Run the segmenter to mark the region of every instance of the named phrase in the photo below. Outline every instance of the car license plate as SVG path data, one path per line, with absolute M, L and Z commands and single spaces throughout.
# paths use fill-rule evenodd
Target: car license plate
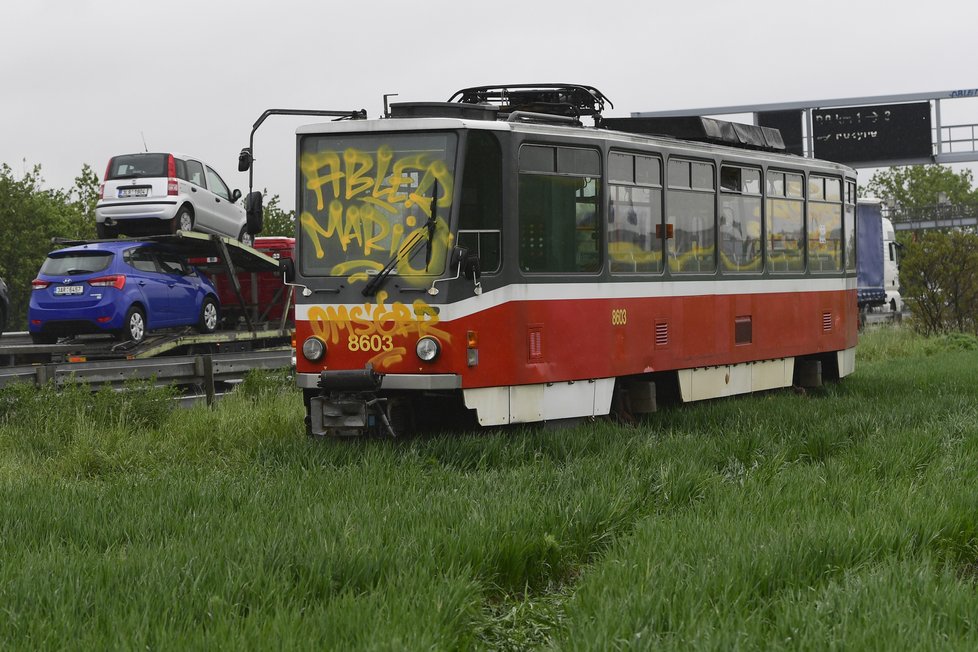
M 55 295 L 78 295 L 84 293 L 84 287 L 81 285 L 63 285 L 55 287 L 54 292 Z
M 131 187 L 129 188 L 120 188 L 118 192 L 118 198 L 144 197 L 147 197 L 149 189 L 145 187 Z

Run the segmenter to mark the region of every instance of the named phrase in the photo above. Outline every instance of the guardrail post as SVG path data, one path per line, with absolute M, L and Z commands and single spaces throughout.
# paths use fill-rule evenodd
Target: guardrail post
M 57 370 L 57 365 L 53 364 L 46 364 L 44 365 L 37 365 L 35 372 L 35 383 L 38 388 L 41 388 L 49 382 L 54 380 Z
M 212 406 L 216 399 L 213 363 L 213 357 L 209 354 L 195 357 L 195 367 L 197 375 L 202 379 L 207 405 Z

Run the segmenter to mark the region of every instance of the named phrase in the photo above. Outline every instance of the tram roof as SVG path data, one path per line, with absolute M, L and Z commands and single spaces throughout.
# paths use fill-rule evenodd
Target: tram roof
M 613 107 L 611 101 L 596 87 L 573 83 L 521 83 L 470 87 L 458 91 L 446 102 L 401 102 L 388 105 L 385 98 L 385 115 L 376 119 L 366 119 L 366 112 L 307 112 L 311 115 L 341 116 L 341 120 L 300 126 L 296 135 L 327 134 L 417 132 L 456 130 L 482 130 L 540 135 L 577 141 L 584 139 L 628 146 L 660 148 L 690 154 L 757 163 L 766 163 L 854 173 L 851 167 L 787 153 L 780 132 L 776 129 L 756 125 L 736 123 L 703 116 L 659 117 L 603 117 L 605 106 Z M 594 127 L 583 126 L 582 117 L 594 118 Z M 298 115 L 301 111 L 286 111 Z
M 752 149 L 717 143 L 687 140 L 673 136 L 638 133 L 613 129 L 542 122 L 530 122 L 443 117 L 407 117 L 325 122 L 304 125 L 297 128 L 296 135 L 328 134 L 417 132 L 426 131 L 477 130 L 544 135 L 578 140 L 583 139 L 638 146 L 653 146 L 658 148 L 681 149 L 691 155 L 716 156 L 732 159 L 744 159 L 776 165 L 854 173 L 853 169 L 845 165 L 825 160 L 802 157 L 792 154 Z

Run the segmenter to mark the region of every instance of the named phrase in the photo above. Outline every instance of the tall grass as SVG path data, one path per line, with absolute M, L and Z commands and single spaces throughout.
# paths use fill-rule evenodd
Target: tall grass
M 978 568 L 978 435 L 978 390 L 973 381 L 978 351 L 956 339 L 933 342 L 880 330 L 863 338 L 857 374 L 836 385 L 802 394 L 779 392 L 665 409 L 634 428 L 601 421 L 566 430 L 512 429 L 405 440 L 313 441 L 303 436 L 301 398 L 280 376 L 255 375 L 213 409 L 174 410 L 167 392 L 148 388 L 126 393 L 8 389 L 0 393 L 0 644 L 5 648 L 487 649 L 732 648 L 974 648 Z
M 970 334 L 953 332 L 927 337 L 923 337 L 908 328 L 897 325 L 879 325 L 861 337 L 857 351 L 857 359 L 862 362 L 876 362 L 897 357 L 924 357 L 952 351 L 978 351 L 978 338 Z

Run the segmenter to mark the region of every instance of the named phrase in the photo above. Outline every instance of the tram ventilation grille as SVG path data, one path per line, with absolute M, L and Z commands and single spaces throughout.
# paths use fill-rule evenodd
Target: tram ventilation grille
M 668 345 L 669 337 L 669 333 L 668 324 L 664 322 L 657 322 L 655 325 L 655 347 L 664 347 Z
M 528 357 L 530 361 L 539 361 L 543 359 L 542 342 L 542 326 L 530 326 L 528 334 Z
M 822 319 L 823 332 L 828 333 L 832 331 L 832 312 L 823 312 Z

